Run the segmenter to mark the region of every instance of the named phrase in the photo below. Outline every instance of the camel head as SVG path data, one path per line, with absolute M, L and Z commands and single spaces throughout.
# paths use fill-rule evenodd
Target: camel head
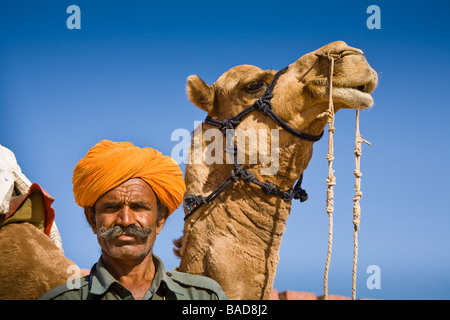
M 286 73 L 281 76 L 273 92 L 272 106 L 274 112 L 295 129 L 302 130 L 310 134 L 319 134 L 323 129 L 326 123 L 326 119 L 317 117 L 328 109 L 329 93 L 329 85 L 330 57 L 335 58 L 333 77 L 333 98 L 335 112 L 341 108 L 362 109 L 372 106 L 373 100 L 370 94 L 375 88 L 377 84 L 377 74 L 369 65 L 362 51 L 351 47 L 342 41 L 336 41 L 303 56 L 290 65 Z M 262 70 L 257 67 L 249 65 L 241 65 L 232 68 L 220 76 L 213 85 L 208 85 L 196 75 L 189 76 L 187 82 L 187 94 L 192 103 L 207 112 L 209 116 L 218 119 L 222 119 L 235 115 L 250 105 L 264 93 L 276 72 L 272 70 Z

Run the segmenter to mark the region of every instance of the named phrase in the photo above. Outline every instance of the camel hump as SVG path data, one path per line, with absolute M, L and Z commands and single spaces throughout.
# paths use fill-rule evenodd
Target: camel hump
M 201 291 L 205 291 L 206 295 L 210 295 L 211 292 L 216 295 L 218 300 L 228 300 L 228 298 L 224 292 L 219 284 L 214 280 L 208 277 L 204 276 L 186 273 L 174 271 L 166 272 L 165 274 L 170 278 L 177 284 L 185 289 L 182 291 L 187 291 L 188 295 L 192 296 L 192 298 L 201 300 L 204 299 L 209 299 L 206 297 L 202 297 Z

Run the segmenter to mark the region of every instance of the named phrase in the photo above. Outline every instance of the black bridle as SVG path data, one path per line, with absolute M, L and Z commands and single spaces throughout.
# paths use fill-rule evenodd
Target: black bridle
M 255 184 L 260 187 L 265 194 L 280 196 L 285 201 L 290 201 L 293 199 L 298 199 L 302 202 L 306 201 L 308 196 L 305 190 L 301 188 L 303 173 L 293 188 L 283 191 L 279 189 L 272 183 L 263 183 L 257 180 L 255 176 L 247 169 L 237 163 L 237 147 L 234 145 L 234 167 L 229 178 L 207 196 L 189 194 L 184 199 L 184 207 L 187 212 L 185 216 L 185 220 L 203 205 L 207 205 L 211 202 L 225 189 L 228 184 L 233 183 L 241 179 L 246 182 Z M 272 81 L 263 95 L 250 106 L 236 115 L 223 120 L 217 120 L 207 116 L 204 122 L 217 127 L 224 133 L 229 129 L 233 129 L 240 124 L 243 118 L 253 111 L 258 110 L 273 120 L 279 126 L 291 134 L 301 139 L 314 142 L 319 140 L 323 137 L 323 132 L 318 135 L 312 135 L 301 132 L 291 127 L 274 113 L 272 109 L 271 100 L 273 96 L 272 92 L 280 76 L 286 72 L 288 68 L 287 66 L 276 73 Z

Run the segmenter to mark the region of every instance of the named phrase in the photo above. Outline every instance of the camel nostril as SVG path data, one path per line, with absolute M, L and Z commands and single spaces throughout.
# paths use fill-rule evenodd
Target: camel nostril
M 364 55 L 363 51 L 359 49 L 350 47 L 345 48 L 347 49 L 337 50 L 332 50 L 327 52 L 325 51 L 319 52 L 315 52 L 316 56 L 322 57 L 326 57 L 330 58 L 339 59 L 345 56 L 352 55 Z
M 355 48 L 353 48 L 349 47 L 349 48 L 340 52 L 338 52 L 340 58 L 341 57 L 342 57 L 350 55 L 364 55 L 363 51 L 359 49 Z

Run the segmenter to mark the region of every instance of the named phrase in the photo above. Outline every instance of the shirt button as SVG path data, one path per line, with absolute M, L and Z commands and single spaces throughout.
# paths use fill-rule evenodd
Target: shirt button
M 172 273 L 170 272 L 166 272 L 166 275 L 170 277 L 172 276 Z

